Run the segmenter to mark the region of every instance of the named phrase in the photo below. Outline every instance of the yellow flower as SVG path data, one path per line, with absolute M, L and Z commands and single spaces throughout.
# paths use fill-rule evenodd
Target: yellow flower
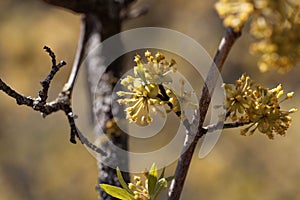
M 265 88 L 255 83 L 251 80 L 249 76 L 243 75 L 236 83 L 236 85 L 228 84 L 223 84 L 227 95 L 226 102 L 227 113 L 227 117 L 231 116 L 230 117 L 232 121 L 237 121 L 249 124 L 246 128 L 241 130 L 241 134 L 245 136 L 248 131 L 252 134 L 257 130 L 262 133 L 267 135 L 270 139 L 274 138 L 275 133 L 281 135 L 285 135 L 287 130 L 291 124 L 291 118 L 289 115 L 297 111 L 296 109 L 291 109 L 288 111 L 281 110 L 280 104 L 293 96 L 292 92 L 286 95 L 283 100 L 279 100 L 283 97 L 284 93 L 283 89 L 281 85 L 279 85 L 275 88 L 271 89 Z M 239 117 L 237 114 L 238 111 Z
M 225 27 L 229 27 L 233 28 L 233 30 L 237 32 L 241 30 L 241 29 L 248 20 L 250 16 L 254 10 L 254 6 L 253 5 L 250 1 L 246 0 L 219 0 L 215 5 L 215 9 L 216 9 L 219 15 L 223 20 L 223 23 Z
M 128 106 L 125 110 L 126 114 L 126 118 L 130 121 L 142 126 L 147 125 L 153 121 L 150 115 L 151 111 L 155 112 L 157 106 L 166 103 L 167 99 L 161 99 L 159 96 L 159 85 L 168 84 L 173 80 L 169 74 L 175 71 L 174 66 L 176 62 L 172 59 L 171 62 L 167 62 L 164 55 L 160 53 L 157 53 L 154 58 L 151 53 L 152 52 L 146 51 L 145 54 L 148 62 L 144 63 L 140 55 L 136 55 L 134 59 L 137 65 L 134 68 L 134 76 L 128 76 L 121 80 L 121 85 L 125 86 L 130 91 L 120 91 L 116 93 L 121 97 L 125 96 L 128 98 L 122 98 L 117 101 L 121 104 L 124 104 Z
M 300 5 L 299 1 L 275 0 L 220 0 L 214 5 L 221 19 L 223 19 L 223 25 L 226 27 L 230 27 L 238 33 L 251 16 L 250 25 L 250 34 L 254 37 L 255 41 L 250 47 L 249 51 L 252 53 L 260 56 L 257 65 L 262 72 L 265 72 L 271 69 L 275 69 L 280 73 L 284 73 L 290 70 L 292 66 L 298 63 L 300 59 L 300 34 L 296 34 L 300 32 Z
M 245 109 L 249 108 L 253 103 L 253 98 L 252 100 L 251 95 L 253 92 L 251 88 L 253 86 L 253 82 L 250 78 L 250 77 L 243 74 L 240 79 L 236 80 L 236 85 L 230 84 L 223 84 L 226 94 L 226 103 L 227 113 L 229 113 L 232 120 L 236 120 L 238 117 L 238 113 L 242 115 L 245 111 Z

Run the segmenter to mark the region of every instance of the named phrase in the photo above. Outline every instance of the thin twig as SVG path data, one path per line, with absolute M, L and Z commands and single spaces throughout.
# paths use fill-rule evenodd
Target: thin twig
M 45 79 L 41 82 L 42 88 L 39 92 L 38 97 L 36 98 L 27 97 L 17 92 L 0 79 L 0 89 L 4 92 L 9 96 L 15 99 L 18 105 L 25 105 L 32 108 L 33 110 L 41 112 L 44 118 L 54 112 L 60 111 L 64 111 L 68 119 L 71 131 L 70 140 L 72 143 L 76 143 L 76 137 L 84 144 L 93 150 L 106 156 L 106 153 L 89 142 L 88 139 L 81 134 L 75 124 L 75 117 L 72 110 L 71 103 L 71 97 L 70 92 L 62 91 L 55 100 L 47 103 L 46 101 L 48 96 L 48 90 L 50 86 L 51 81 L 60 68 L 66 64 L 63 60 L 57 64 L 54 52 L 50 48 L 45 46 L 44 48 L 52 59 L 52 68 L 50 72 Z M 78 73 L 78 70 L 75 72 Z
M 250 124 L 252 122 L 248 121 L 250 122 L 236 122 L 224 123 L 223 121 L 219 121 L 218 123 L 206 126 L 207 127 L 203 127 L 203 129 L 204 129 L 208 132 L 215 132 L 213 131 L 224 129 L 235 128 Z
M 48 90 L 50 86 L 51 81 L 55 75 L 59 70 L 59 69 L 65 65 L 66 65 L 66 63 L 65 61 L 61 61 L 57 66 L 56 61 L 56 57 L 54 53 L 49 47 L 45 46 L 44 47 L 44 48 L 49 55 L 52 59 L 52 69 L 45 79 L 44 80 L 40 82 L 42 86 L 42 90 L 39 91 L 39 95 L 40 99 L 39 98 L 39 103 L 46 103 L 46 101 L 48 97 Z
M 63 89 L 63 91 L 68 91 L 71 97 L 72 93 L 76 79 L 78 75 L 79 70 L 84 58 L 85 52 L 85 47 L 88 41 L 90 34 L 90 30 L 88 30 L 88 29 L 85 18 L 86 18 L 85 15 L 82 15 L 82 19 L 80 36 L 79 38 L 78 45 L 77 49 L 76 54 L 70 75 L 68 81 L 65 85 Z
M 200 138 L 205 134 L 206 134 L 207 130 L 203 129 L 203 125 L 211 100 L 211 95 L 214 91 L 215 85 L 218 79 L 224 63 L 232 47 L 236 40 L 240 37 L 241 33 L 240 32 L 236 33 L 231 28 L 227 28 L 225 35 L 222 39 L 218 48 L 218 50 L 214 58 L 214 62 L 210 68 L 208 75 L 206 78 L 205 85 L 202 91 L 202 95 L 199 104 L 199 108 L 200 116 L 198 128 L 196 130 L 193 128 L 188 128 L 187 133 L 183 150 L 178 162 L 174 177 L 169 190 L 169 200 L 179 200 L 189 168 L 193 154 L 194 154 L 195 148 Z M 198 124 L 197 120 L 193 120 L 192 126 L 196 123 Z
M 26 97 L 20 94 L 14 90 L 4 82 L 3 82 L 1 78 L 0 81 L 0 90 L 1 90 L 7 94 L 9 96 L 15 99 L 17 104 L 20 105 L 26 105 L 32 107 L 33 105 L 34 100 L 32 98 L 28 97 Z

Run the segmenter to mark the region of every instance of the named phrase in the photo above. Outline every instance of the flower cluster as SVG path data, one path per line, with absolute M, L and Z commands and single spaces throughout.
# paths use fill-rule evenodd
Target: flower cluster
M 251 96 L 253 92 L 252 87 L 254 83 L 248 76 L 242 74 L 241 78 L 236 81 L 236 85 L 230 84 L 223 84 L 223 86 L 226 92 L 226 100 L 227 116 L 231 116 L 230 117 L 232 121 L 242 120 L 242 118 L 238 119 L 238 113 L 242 114 L 253 104 L 254 100 Z
M 147 184 L 147 180 L 145 181 L 141 180 L 141 177 L 137 176 L 134 176 L 133 178 L 134 182 L 128 184 L 129 189 L 133 191 L 134 197 L 134 199 L 143 200 L 150 199 L 148 189 L 146 186 Z
M 271 89 L 265 88 L 253 82 L 250 77 L 243 74 L 240 79 L 236 81 L 236 85 L 230 84 L 224 84 L 223 86 L 226 92 L 226 99 L 227 117 L 230 117 L 231 120 L 235 122 L 241 122 L 245 124 L 249 124 L 247 128 L 241 130 L 241 134 L 244 135 L 249 131 L 252 135 L 257 129 L 262 133 L 267 135 L 270 139 L 274 139 L 274 133 L 281 135 L 285 135 L 286 131 L 289 127 L 291 123 L 291 119 L 290 114 L 296 112 L 294 108 L 287 111 L 281 110 L 280 104 L 284 101 L 293 97 L 293 92 L 286 94 L 283 99 L 284 92 L 281 85 L 279 85 L 275 88 Z
M 110 119 L 108 120 L 107 120 L 105 128 L 106 128 L 106 136 L 111 137 L 111 136 L 118 137 L 120 136 L 122 132 L 121 131 L 116 122 L 114 119 Z
M 239 31 L 251 16 L 250 31 L 251 35 L 255 38 L 255 42 L 250 47 L 250 52 L 253 54 L 260 55 L 258 63 L 259 69 L 263 72 L 268 71 L 271 67 L 282 73 L 290 70 L 292 66 L 296 64 L 299 60 L 300 54 L 300 35 L 298 34 L 300 30 L 300 3 L 295 0 L 220 0 L 215 6 L 218 13 L 223 20 L 224 26 L 233 28 L 235 31 Z
M 233 28 L 233 30 L 237 32 L 241 30 L 241 29 L 248 20 L 248 19 L 253 12 L 254 11 L 254 7 L 252 3 L 248 0 L 219 0 L 215 5 L 215 7 L 219 15 L 223 20 L 223 24 L 225 27 L 229 27 Z
M 153 56 L 149 51 L 145 51 L 145 56 L 148 61 L 144 63 L 140 55 L 136 55 L 134 61 L 138 64 L 134 68 L 134 76 L 129 75 L 125 78 L 121 80 L 121 85 L 125 86 L 130 91 L 118 91 L 117 94 L 122 98 L 117 101 L 121 104 L 124 104 L 128 106 L 125 110 L 127 119 L 130 121 L 142 126 L 147 125 L 152 121 L 150 114 L 151 112 L 155 113 L 159 110 L 158 105 L 165 105 L 179 117 L 182 117 L 181 108 L 182 110 L 181 104 L 188 106 L 194 105 L 191 102 L 191 93 L 184 92 L 184 83 L 182 82 L 181 92 L 178 95 L 174 90 L 170 89 L 169 85 L 172 81 L 171 73 L 176 73 L 175 60 L 168 62 L 163 54 L 158 53 Z
M 277 69 L 281 73 L 289 71 L 293 65 L 294 65 L 299 61 L 300 53 L 300 35 L 298 34 L 300 30 L 299 9 L 300 4 L 295 2 L 284 0 L 277 1 L 273 0 L 256 0 L 257 4 L 255 13 L 252 20 L 250 32 L 256 40 L 250 47 L 250 53 L 261 55 L 258 63 L 259 69 L 263 72 L 267 71 L 271 68 Z
M 148 200 L 155 200 L 163 190 L 167 188 L 168 184 L 173 178 L 174 177 L 170 177 L 164 178 L 164 174 L 165 170 L 164 168 L 162 172 L 159 177 L 158 174 L 157 165 L 153 164 L 150 169 L 150 170 L 144 173 L 146 179 L 142 180 L 142 178 L 138 176 L 134 176 L 133 178 L 133 182 L 127 184 L 124 180 L 122 176 L 121 172 L 118 167 L 117 170 L 117 175 L 119 180 L 122 187 L 122 188 L 105 184 L 100 184 L 100 187 L 106 192 L 112 196 L 117 198 L 120 199 L 125 199 Z

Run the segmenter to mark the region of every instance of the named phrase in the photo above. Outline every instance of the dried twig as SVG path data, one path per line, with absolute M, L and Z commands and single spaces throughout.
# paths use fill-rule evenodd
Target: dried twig
M 49 115 L 54 112 L 60 111 L 64 111 L 68 119 L 71 131 L 70 136 L 70 142 L 76 144 L 76 137 L 83 143 L 93 150 L 103 155 L 107 154 L 89 142 L 79 131 L 75 124 L 75 116 L 73 113 L 71 105 L 71 95 L 70 91 L 62 91 L 55 100 L 47 103 L 48 94 L 48 90 L 50 86 L 51 81 L 62 66 L 66 65 L 66 61 L 62 61 L 57 64 L 54 52 L 50 48 L 46 46 L 44 48 L 49 55 L 52 59 L 52 68 L 50 72 L 43 81 L 41 81 L 42 88 L 39 92 L 37 98 L 27 97 L 17 92 L 10 87 L 4 82 L 0 78 L 0 90 L 1 90 L 11 97 L 15 99 L 18 105 L 25 105 L 32 108 L 33 110 L 41 112 L 43 117 Z
M 219 122 L 205 127 L 201 128 L 206 130 L 206 132 L 213 132 L 217 130 L 225 129 L 234 128 L 240 127 L 251 123 L 250 121 L 248 122 L 237 122 L 225 123 L 222 121 Z
M 50 86 L 50 83 L 53 78 L 55 75 L 59 70 L 62 66 L 66 65 L 66 62 L 64 61 L 62 61 L 58 64 L 56 64 L 56 57 L 54 53 L 49 47 L 45 46 L 44 47 L 44 48 L 49 55 L 52 59 L 52 69 L 46 78 L 42 81 L 41 80 L 42 90 L 40 90 L 39 95 L 40 99 L 40 103 L 46 103 L 46 101 L 48 97 L 48 90 Z
M 69 76 L 68 82 L 65 85 L 63 91 L 69 92 L 71 95 L 72 93 L 76 79 L 78 75 L 79 70 L 84 58 L 85 54 L 85 47 L 87 43 L 91 33 L 90 27 L 87 26 L 86 21 L 86 16 L 84 15 L 82 15 L 81 30 L 79 40 L 75 58 L 73 64 L 72 70 Z

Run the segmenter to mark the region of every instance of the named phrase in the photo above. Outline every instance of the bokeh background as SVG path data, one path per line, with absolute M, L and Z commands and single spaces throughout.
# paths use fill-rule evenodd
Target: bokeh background
M 44 119 L 39 114 L 24 106 L 17 106 L 14 100 L 0 92 L 0 199 L 19 200 L 33 200 L 37 199 L 50 200 L 66 200 L 97 199 L 97 193 L 95 189 L 97 175 L 97 166 L 94 158 L 81 144 L 73 145 L 69 143 L 69 127 L 63 113 L 55 113 Z M 201 160 L 197 156 L 197 150 L 194 157 L 183 193 L 182 198 L 191 200 L 206 199 L 220 200 L 227 199 L 235 200 L 262 199 L 267 200 L 300 199 L 300 150 L 299 146 L 300 136 L 300 112 L 293 114 L 293 123 L 285 137 L 278 136 L 271 140 L 258 133 L 250 137 L 239 136 L 239 130 L 235 129 L 223 132 L 221 138 L 209 156 Z M 50 58 L 42 49 L 44 45 L 48 45 L 55 51 L 58 60 L 64 59 L 68 64 L 57 75 L 51 85 L 50 99 L 55 98 L 56 94 L 60 91 L 68 77 L 76 49 L 80 26 L 80 15 L 47 5 L 41 1 L 33 0 L 0 0 L 0 78 L 18 91 L 26 95 L 35 97 L 40 88 L 39 81 L 43 79 L 50 69 Z M 189 35 L 201 44 L 213 56 L 224 31 L 221 22 L 213 8 L 214 1 L 204 1 L 192 0 L 188 1 L 174 0 L 154 1 L 146 0 L 140 3 L 149 4 L 150 9 L 147 15 L 124 23 L 124 30 L 144 26 L 155 26 L 173 29 Z M 274 87 L 281 82 L 287 91 L 295 91 L 295 97 L 283 105 L 288 109 L 292 107 L 299 107 L 300 67 L 295 66 L 291 71 L 283 75 L 276 72 L 260 73 L 256 65 L 256 58 L 248 54 L 248 47 L 252 39 L 247 33 L 247 26 L 242 36 L 233 48 L 222 73 L 225 83 L 233 82 L 244 72 L 250 75 L 254 80 L 268 87 Z M 77 83 L 75 97 L 79 103 L 75 104 L 75 111 L 88 113 L 89 109 L 86 101 L 86 84 L 83 71 Z M 91 128 L 88 114 L 79 116 L 81 125 L 86 130 Z M 168 167 L 167 172 L 171 175 L 176 163 Z

